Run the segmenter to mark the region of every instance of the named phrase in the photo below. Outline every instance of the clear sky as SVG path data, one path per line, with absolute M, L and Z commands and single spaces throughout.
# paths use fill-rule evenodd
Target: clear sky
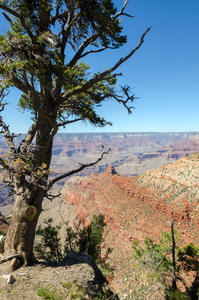
M 122 17 L 124 32 L 128 38 L 128 43 L 119 49 L 97 54 L 92 54 L 87 62 L 91 65 L 93 71 L 102 70 L 115 64 L 119 58 L 129 53 L 139 42 L 141 35 L 148 27 L 153 26 L 145 38 L 145 42 L 134 56 L 129 59 L 118 71 L 123 73 L 123 77 L 118 80 L 118 90 L 120 85 L 128 84 L 134 88 L 134 92 L 139 99 L 135 102 L 135 109 L 131 115 L 120 105 L 111 100 L 104 104 L 99 110 L 100 115 L 105 117 L 106 120 L 114 122 L 112 127 L 98 128 L 82 123 L 72 124 L 59 132 L 135 132 L 170 132 L 199 131 L 199 0 L 130 0 L 127 6 L 126 12 L 134 15 L 134 18 L 126 18 Z M 12 132 L 25 132 L 30 124 L 30 116 L 17 112 L 15 108 L 10 104 L 6 109 L 4 115 L 6 122 L 10 124 L 10 128 Z M 16 91 L 9 96 L 7 101 L 16 105 L 19 94 Z M 114 3 L 119 7 L 121 7 L 123 0 L 115 0 Z M 1 25 L 4 17 L 0 14 Z

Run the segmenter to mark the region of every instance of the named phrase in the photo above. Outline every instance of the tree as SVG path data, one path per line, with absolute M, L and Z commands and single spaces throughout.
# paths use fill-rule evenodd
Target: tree
M 188 244 L 184 247 L 178 247 L 176 244 L 176 237 L 180 237 L 178 233 L 174 231 L 173 223 L 173 216 L 170 224 L 171 228 L 171 233 L 167 233 L 165 232 L 161 234 L 162 236 L 159 243 L 155 243 L 153 239 L 147 237 L 144 242 L 144 246 L 140 246 L 138 240 L 133 242 L 133 249 L 134 257 L 137 262 L 137 265 L 143 267 L 148 270 L 152 278 L 160 282 L 165 291 L 165 295 L 166 299 L 190 299 L 194 300 L 198 299 L 197 293 L 199 285 L 198 275 L 199 271 L 199 247 L 196 247 L 193 243 Z M 195 277 L 191 287 L 189 283 L 194 272 Z M 183 293 L 178 283 L 180 282 L 183 287 L 185 291 Z M 186 281 L 183 275 L 184 275 L 186 273 Z
M 129 59 L 140 47 L 144 41 L 145 36 L 150 28 L 143 34 L 138 45 L 127 55 L 123 57 L 114 65 L 108 69 L 94 74 L 89 74 L 89 66 L 81 60 L 90 56 L 110 49 L 114 50 L 126 43 L 126 36 L 122 35 L 122 27 L 120 21 L 121 16 L 132 17 L 124 11 L 129 0 L 125 1 L 119 12 L 110 0 L 0 0 L 0 9 L 11 27 L 5 34 L 0 36 L 0 49 L 1 53 L 0 62 L 1 90 L 1 112 L 5 109 L 5 97 L 8 90 L 14 87 L 22 92 L 19 102 L 19 107 L 24 111 L 31 111 L 32 117 L 32 125 L 18 147 L 14 143 L 15 135 L 10 133 L 8 125 L 0 118 L 1 133 L 3 133 L 9 147 L 9 155 L 0 158 L 0 163 L 5 172 L 4 182 L 10 187 L 10 191 L 14 195 L 15 201 L 11 223 L 6 237 L 5 248 L 5 256 L 18 255 L 22 261 L 26 265 L 30 262 L 33 255 L 33 246 L 36 226 L 42 207 L 42 201 L 44 197 L 53 197 L 50 190 L 55 182 L 74 174 L 100 161 L 108 151 L 103 151 L 100 157 L 95 162 L 88 164 L 82 164 L 77 168 L 53 179 L 49 179 L 50 166 L 52 151 L 53 139 L 60 127 L 79 121 L 88 121 L 97 126 L 103 126 L 110 124 L 96 113 L 96 107 L 100 106 L 107 99 L 112 98 L 125 106 L 130 114 L 133 107 L 129 107 L 128 103 L 133 102 L 135 97 L 131 92 L 129 86 L 124 86 L 121 93 L 116 92 L 116 78 L 122 74 L 115 72 L 119 66 Z

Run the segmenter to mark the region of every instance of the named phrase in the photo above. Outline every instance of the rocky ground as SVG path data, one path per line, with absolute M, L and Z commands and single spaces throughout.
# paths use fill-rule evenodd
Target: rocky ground
M 58 300 L 71 299 L 77 300 L 92 299 L 111 299 L 115 300 L 119 299 L 116 294 L 102 275 L 90 256 L 79 253 L 69 253 L 60 266 L 50 266 L 42 262 L 35 263 L 34 265 L 26 267 L 22 267 L 12 272 L 10 271 L 9 266 L 10 262 L 2 263 L 0 269 L 0 300 L 18 300 L 25 299 L 29 300 L 44 299 Z M 8 283 L 8 277 L 11 274 L 11 283 Z

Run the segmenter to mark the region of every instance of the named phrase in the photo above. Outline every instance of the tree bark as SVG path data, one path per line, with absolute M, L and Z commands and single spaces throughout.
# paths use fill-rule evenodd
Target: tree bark
M 26 191 L 18 196 L 15 196 L 15 203 L 12 216 L 11 223 L 8 230 L 6 237 L 4 254 L 6 257 L 11 255 L 18 254 L 21 256 L 22 264 L 27 265 L 32 260 L 33 256 L 33 249 L 35 236 L 35 232 L 39 216 L 41 212 L 42 207 L 42 203 L 44 192 L 42 189 L 38 189 L 35 193 L 33 199 L 30 204 L 24 199 L 24 195 Z
M 172 211 L 171 231 L 172 235 L 172 286 L 174 291 L 178 290 L 177 289 L 176 270 L 176 266 L 175 251 L 176 246 L 175 242 L 174 229 L 174 214 Z

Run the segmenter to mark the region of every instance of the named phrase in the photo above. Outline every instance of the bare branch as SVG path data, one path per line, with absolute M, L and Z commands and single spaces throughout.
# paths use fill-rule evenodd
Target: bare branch
M 97 39 L 98 35 L 92 35 L 94 36 L 89 36 L 81 45 L 76 53 L 68 65 L 68 67 L 70 67 L 74 66 L 77 61 L 78 61 L 86 47 L 92 43 Z
M 15 255 L 11 255 L 0 260 L 0 264 L 1 264 L 10 260 L 14 258 L 20 258 L 22 257 L 18 254 L 13 254 Z
M 74 21 L 74 23 L 75 23 L 77 16 L 76 14 L 74 17 L 74 13 L 70 11 L 69 10 L 68 15 L 67 21 L 63 22 L 62 29 L 62 40 L 61 45 L 62 55 L 64 56 L 65 47 L 67 42 L 73 46 L 68 39 L 68 38 L 70 34 L 70 29 Z
M 108 74 L 112 73 L 114 71 L 122 64 L 130 58 L 141 46 L 144 42 L 144 38 L 149 31 L 150 31 L 151 27 L 149 27 L 144 33 L 141 38 L 139 43 L 128 55 L 123 58 L 122 58 L 109 70 Z M 108 71 L 103 72 L 105 73 Z M 108 75 L 106 74 L 107 75 L 102 75 L 104 76 Z
M 27 85 L 21 80 L 15 76 L 12 76 L 12 81 L 17 88 L 21 91 L 26 94 L 28 94 L 29 90 L 29 85 Z
M 84 216 L 83 218 L 82 216 L 80 220 L 78 220 L 78 224 L 75 224 L 75 230 L 74 235 L 72 240 L 70 239 L 68 239 L 69 244 L 71 252 L 72 250 L 73 252 L 73 246 L 72 248 L 73 240 L 75 239 L 79 232 L 83 223 L 84 225 L 86 220 L 87 220 L 87 216 Z M 69 221 L 66 222 L 61 214 L 61 205 L 63 201 L 64 200 L 62 200 L 59 205 L 59 211 L 58 211 L 60 216 L 62 220 L 62 223 L 65 224 L 66 228 L 70 227 L 69 226 Z M 70 210 L 69 213 L 70 215 Z M 70 221 L 70 216 L 69 219 Z
M 103 47 L 103 48 L 96 50 L 90 50 L 81 55 L 79 58 L 82 58 L 92 53 L 98 53 L 103 51 L 107 49 L 116 49 L 112 47 Z
M 153 261 L 149 262 L 149 261 L 144 259 L 143 262 L 143 264 L 147 266 L 149 269 L 154 270 L 154 262 Z M 164 279 L 163 273 L 159 270 L 159 266 L 157 269 L 156 267 L 156 270 L 162 279 L 163 277 Z
M 169 250 L 167 250 L 162 258 L 156 266 L 156 270 L 158 270 L 164 260 L 169 253 Z
M 0 164 L 2 165 L 3 169 L 7 169 L 8 170 L 9 169 L 9 165 L 0 157 Z
M 80 87 L 76 89 L 71 92 L 62 94 L 62 96 L 57 100 L 57 104 L 55 105 L 59 105 L 64 102 L 71 97 L 77 94 L 79 94 L 83 92 L 85 92 L 95 84 L 102 80 L 108 75 L 112 73 L 122 64 L 132 56 L 141 46 L 143 44 L 145 35 L 148 33 L 151 28 L 152 27 L 148 28 L 142 36 L 139 43 L 128 55 L 123 58 L 122 58 L 111 68 L 99 74 L 96 74 L 94 78 L 91 79 Z
M 28 132 L 26 136 L 22 141 L 20 144 L 19 149 L 18 147 L 18 152 L 26 152 L 27 150 L 27 148 L 31 143 L 32 142 L 35 135 L 36 134 L 37 126 L 38 121 L 36 119 L 33 124 L 30 127 Z
M 118 103 L 122 103 L 123 105 L 127 110 L 130 115 L 132 113 L 132 109 L 135 109 L 135 107 L 131 106 L 132 107 L 127 106 L 127 104 L 129 101 L 133 103 L 135 99 L 138 99 L 138 97 L 135 97 L 135 95 L 133 92 L 131 96 L 130 94 L 130 87 L 127 85 L 123 87 L 121 85 L 122 91 L 124 94 L 126 98 L 126 100 L 121 99 L 124 97 L 120 96 L 112 95 L 110 96 L 113 97 Z
M 4 12 L 2 12 L 2 13 L 7 20 L 8 22 L 12 23 L 12 21 L 8 15 Z
M 0 117 L 0 126 L 4 129 L 2 130 L 4 131 L 0 132 L 1 133 L 3 133 L 6 140 L 7 144 L 9 147 L 11 151 L 11 152 L 15 152 L 16 150 L 16 148 L 13 142 L 13 140 L 15 136 L 15 135 L 10 133 L 9 128 L 10 127 L 6 125 L 3 120 L 1 116 Z
M 3 87 L 5 88 L 1 88 L 0 93 L 0 111 L 1 113 L 4 109 L 5 105 L 7 105 L 7 103 L 3 103 L 4 98 L 9 94 L 9 91 L 6 89 L 9 87 Z
M 16 137 L 20 136 L 22 134 L 18 134 L 16 135 L 12 133 L 12 134 L 10 133 L 9 126 L 7 126 L 3 120 L 2 116 L 0 116 L 0 127 L 2 127 L 2 131 L 0 131 L 0 133 L 4 134 L 4 136 L 6 140 L 7 144 L 9 147 L 12 153 L 16 152 L 16 148 L 14 143 L 13 140 Z M 0 92 L 0 111 L 2 112 L 7 104 L 8 103 L 2 103 L 5 97 L 8 95 L 9 91 L 5 92 L 7 88 L 7 87 L 3 88 L 2 88 Z
M 56 198 L 61 196 L 61 192 L 62 188 L 61 188 L 56 195 L 48 194 L 46 192 L 45 197 L 46 198 L 51 201 L 52 201 Z
M 75 174 L 79 172 L 88 167 L 90 167 L 97 164 L 99 162 L 103 159 L 104 155 L 109 154 L 110 150 L 110 148 L 108 149 L 107 150 L 102 152 L 101 156 L 95 161 L 91 163 L 85 164 L 80 164 L 80 167 L 74 170 L 68 172 L 64 174 L 57 177 L 50 181 L 49 182 L 47 190 L 49 190 L 55 182 L 59 181 L 60 180 Z
M 59 14 L 59 11 L 57 6 L 56 11 L 56 13 L 50 18 L 49 23 L 53 25 L 54 25 L 57 20 L 60 20 L 65 18 L 69 12 L 68 10 L 64 11 L 64 12 Z
M 58 123 L 57 126 L 59 127 L 63 126 L 64 127 L 66 125 L 76 122 L 83 120 L 83 118 L 77 118 L 77 119 L 65 121 L 61 123 Z
M 126 0 L 124 3 L 122 8 L 120 12 L 117 13 L 114 17 L 114 19 L 118 18 L 120 15 L 124 15 L 128 17 L 132 17 L 133 19 L 133 16 L 128 14 L 124 13 L 124 9 L 125 9 L 129 1 L 130 0 Z

